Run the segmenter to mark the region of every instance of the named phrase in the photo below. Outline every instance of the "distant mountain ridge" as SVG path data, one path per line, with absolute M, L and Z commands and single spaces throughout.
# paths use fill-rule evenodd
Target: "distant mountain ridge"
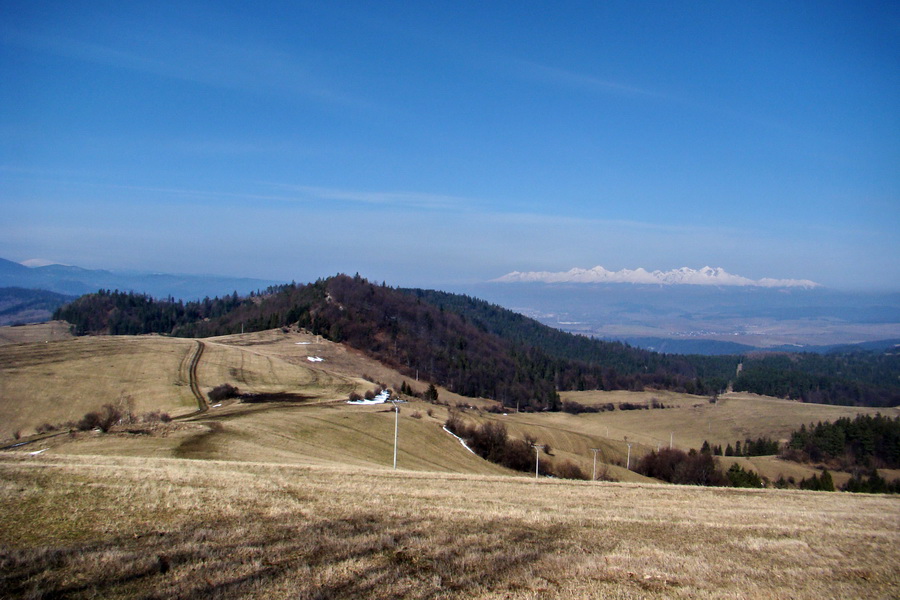
M 104 270 L 92 270 L 74 266 L 55 264 L 31 267 L 0 258 L 0 287 L 12 287 L 45 290 L 61 294 L 78 296 L 103 289 L 141 292 L 157 298 L 173 297 L 177 299 L 190 300 L 229 294 L 235 291 L 242 295 L 284 282 L 249 278 L 241 278 L 211 275 L 181 275 L 150 273 L 126 273 Z
M 523 272 L 515 271 L 502 276 L 492 281 L 500 283 L 536 282 L 549 283 L 621 283 L 671 285 L 751 286 L 772 288 L 787 287 L 817 288 L 822 286 L 814 281 L 803 279 L 784 279 L 764 278 L 757 280 L 729 273 L 722 268 L 714 268 L 707 266 L 697 270 L 685 267 L 668 271 L 655 270 L 651 272 L 642 268 L 610 271 L 600 265 L 590 269 L 574 268 L 564 272 L 553 272 L 541 271 Z

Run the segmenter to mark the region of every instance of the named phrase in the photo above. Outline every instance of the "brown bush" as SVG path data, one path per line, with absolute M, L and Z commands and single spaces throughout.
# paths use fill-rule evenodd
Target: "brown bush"
M 554 465 L 552 469 L 552 474 L 560 478 L 570 479 L 587 480 L 588 477 L 581 468 L 570 461 L 567 460 L 558 465 Z
M 209 401 L 218 402 L 226 399 L 238 397 L 240 393 L 238 388 L 227 383 L 224 383 L 214 387 L 208 394 Z

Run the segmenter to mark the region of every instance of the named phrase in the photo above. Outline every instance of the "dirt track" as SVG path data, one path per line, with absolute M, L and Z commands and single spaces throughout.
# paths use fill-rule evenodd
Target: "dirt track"
M 197 370 L 200 359 L 205 349 L 205 343 L 198 340 L 196 348 L 190 362 L 188 370 L 188 376 L 190 388 L 198 403 L 198 410 L 205 413 L 209 408 L 208 402 L 202 393 L 199 387 L 197 374 Z

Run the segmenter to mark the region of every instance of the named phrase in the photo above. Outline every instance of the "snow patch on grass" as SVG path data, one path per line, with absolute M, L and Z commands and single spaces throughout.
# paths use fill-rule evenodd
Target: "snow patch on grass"
M 348 404 L 361 405 L 368 405 L 383 404 L 389 401 L 390 397 L 390 390 L 384 390 L 377 395 L 371 400 L 362 399 L 355 401 L 347 401 Z
M 473 454 L 477 455 L 466 443 L 461 437 L 448 430 L 446 426 L 443 426 L 442 429 L 458 440 L 467 450 Z

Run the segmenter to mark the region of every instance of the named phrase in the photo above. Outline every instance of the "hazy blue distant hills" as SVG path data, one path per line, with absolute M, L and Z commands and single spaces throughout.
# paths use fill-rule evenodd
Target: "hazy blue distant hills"
M 36 290 L 13 287 L 9 288 L 0 288 L 0 326 L 5 326 L 28 323 L 44 322 L 50 319 L 54 311 L 61 306 L 75 299 L 75 296 L 60 294 L 44 290 Z
M 28 267 L 12 261 L 0 259 L 0 287 L 14 287 L 45 290 L 68 295 L 78 296 L 103 289 L 139 292 L 158 298 L 173 297 L 177 299 L 188 300 L 227 295 L 237 290 L 239 295 L 245 295 L 252 291 L 260 290 L 283 282 L 269 280 L 208 275 L 181 275 L 133 272 L 119 272 L 103 270 L 91 270 L 78 267 L 57 264 L 37 267 Z

